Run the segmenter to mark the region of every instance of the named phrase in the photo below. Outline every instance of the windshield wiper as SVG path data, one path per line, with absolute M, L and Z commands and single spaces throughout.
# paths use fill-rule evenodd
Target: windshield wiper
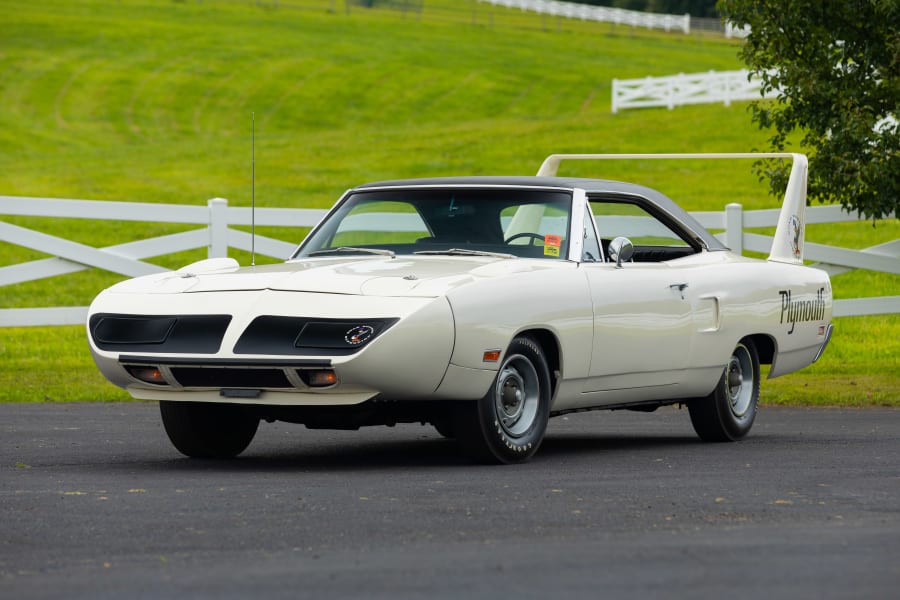
M 444 250 L 430 250 L 413 252 L 417 255 L 454 255 L 477 256 L 485 256 L 509 259 L 517 258 L 512 254 L 457 248 L 451 248 Z
M 358 247 L 338 247 L 334 248 L 324 249 L 310 252 L 308 256 L 317 256 L 329 254 L 352 253 L 363 253 L 394 257 L 396 256 L 393 251 L 385 249 L 364 248 Z

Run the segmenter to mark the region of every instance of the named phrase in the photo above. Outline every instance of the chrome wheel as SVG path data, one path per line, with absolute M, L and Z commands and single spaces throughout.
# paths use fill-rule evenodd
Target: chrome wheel
M 727 362 L 717 385 L 709 395 L 703 398 L 690 399 L 687 403 L 692 424 L 699 437 L 706 441 L 716 442 L 735 441 L 745 436 L 751 428 L 757 414 L 759 391 L 759 356 L 752 339 L 746 338 L 737 344 Z
M 506 356 L 499 366 L 495 380 L 482 398 L 476 401 L 460 401 L 453 411 L 452 431 L 463 449 L 477 461 L 489 463 L 518 463 L 528 460 L 538 450 L 545 432 L 550 411 L 551 391 L 551 378 L 544 350 L 533 336 L 521 335 L 513 339 L 506 351 Z
M 727 367 L 725 379 L 726 390 L 730 403 L 732 414 L 739 418 L 745 416 L 754 399 L 754 372 L 752 359 L 746 346 L 741 344 L 736 347 Z
M 500 369 L 494 389 L 495 408 L 500 427 L 511 437 L 519 437 L 528 431 L 534 423 L 540 401 L 540 383 L 537 372 L 533 364 L 523 356 L 519 354 L 507 357 Z

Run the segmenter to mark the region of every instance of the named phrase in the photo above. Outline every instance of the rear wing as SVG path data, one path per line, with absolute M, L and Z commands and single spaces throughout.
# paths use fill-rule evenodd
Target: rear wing
M 645 160 L 668 159 L 740 159 L 785 158 L 792 159 L 792 167 L 779 218 L 773 243 L 768 260 L 778 262 L 793 264 L 803 264 L 803 253 L 807 188 L 808 161 L 805 155 L 796 153 L 682 153 L 680 154 L 552 154 L 545 159 L 537 173 L 538 176 L 556 176 L 560 163 L 564 160 Z

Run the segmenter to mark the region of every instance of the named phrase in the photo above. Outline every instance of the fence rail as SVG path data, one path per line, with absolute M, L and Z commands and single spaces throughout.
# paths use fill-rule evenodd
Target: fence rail
M 230 227 L 251 224 L 251 209 L 244 207 L 230 207 L 225 199 L 213 198 L 204 206 L 31 198 L 0 196 L 0 215 L 187 224 L 202 225 L 199 229 L 98 248 L 0 221 L 0 241 L 32 249 L 55 257 L 0 267 L 0 287 L 96 268 L 131 277 L 167 270 L 144 259 L 205 247 L 209 258 L 227 256 L 229 247 L 249 251 L 253 247 L 258 254 L 283 259 L 291 255 L 297 244 L 260 236 L 252 243 L 250 234 Z M 735 252 L 749 251 L 768 253 L 773 238 L 744 230 L 776 226 L 778 209 L 746 211 L 738 204 L 729 204 L 723 212 L 693 212 L 694 217 L 707 229 L 723 231 L 716 235 Z M 836 275 L 855 269 L 861 269 L 900 274 L 900 239 L 858 251 L 812 243 L 805 243 L 805 259 L 820 262 L 816 266 Z M 87 307 L 0 308 L 0 327 L 84 324 Z M 262 226 L 312 227 L 325 215 L 325 210 L 258 208 L 254 224 Z M 900 313 L 900 296 L 837 300 L 834 304 L 834 316 Z M 805 213 L 808 224 L 858 221 L 837 206 L 809 207 Z
M 679 15 L 651 13 L 601 6 L 551 0 L 479 0 L 480 2 L 508 8 L 517 8 L 521 10 L 554 16 L 589 21 L 596 21 L 641 28 L 660 29 L 667 31 L 681 31 L 686 34 L 690 33 L 690 27 L 691 19 L 689 14 Z
M 705 73 L 683 74 L 659 77 L 649 77 L 638 79 L 612 79 L 612 112 L 617 113 L 620 109 L 654 107 L 666 107 L 672 109 L 677 106 L 705 103 L 724 103 L 727 107 L 733 101 L 751 100 L 777 96 L 776 92 L 762 93 L 759 81 L 750 78 L 747 69 L 723 72 L 711 71 Z
M 738 27 L 729 22 L 725 22 L 725 38 L 737 38 L 744 39 L 750 36 L 751 30 L 749 25 Z

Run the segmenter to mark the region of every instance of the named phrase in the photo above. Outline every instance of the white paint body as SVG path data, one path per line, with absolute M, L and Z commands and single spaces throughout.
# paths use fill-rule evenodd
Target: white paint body
M 664 263 L 632 264 L 618 270 L 613 263 L 597 264 L 485 257 L 321 258 L 184 277 L 181 273 L 153 275 L 124 282 L 102 293 L 91 306 L 91 313 L 166 314 L 233 314 L 220 351 L 212 355 L 187 355 L 196 359 L 241 359 L 231 349 L 250 320 L 261 314 L 297 314 L 320 318 L 399 317 L 401 321 L 355 355 L 330 358 L 341 384 L 324 390 L 265 391 L 257 401 L 281 404 L 357 403 L 380 394 L 403 399 L 476 399 L 486 394 L 499 363 L 482 361 L 485 350 L 506 348 L 515 335 L 528 330 L 546 330 L 554 336 L 560 350 L 559 381 L 553 411 L 638 401 L 703 396 L 713 388 L 736 342 L 753 334 L 769 336 L 778 348 L 772 375 L 782 375 L 810 364 L 824 341 L 819 328 L 830 320 L 830 300 L 821 320 L 792 323 L 784 321 L 780 291 L 790 289 L 794 299 L 814 299 L 821 288 L 831 297 L 827 276 L 816 269 L 743 258 L 727 252 L 709 252 Z M 163 389 L 133 380 L 119 362 L 119 353 L 102 351 L 91 341 L 91 349 L 103 374 L 138 398 L 223 401 L 218 389 L 196 390 Z M 688 282 L 683 294 L 669 285 Z
M 763 362 L 771 362 L 770 378 L 810 365 L 826 343 L 833 299 L 827 274 L 796 261 L 748 259 L 720 248 L 660 262 L 613 263 L 581 261 L 583 217 L 589 192 L 575 188 L 567 254 L 560 259 L 399 254 L 305 257 L 275 265 L 241 268 L 228 258 L 205 261 L 173 273 L 155 274 L 123 282 L 99 294 L 90 308 L 89 321 L 96 315 L 227 315 L 231 317 L 217 350 L 205 353 L 131 352 L 101 348 L 88 328 L 91 351 L 104 376 L 137 398 L 298 406 L 356 405 L 374 399 L 397 401 L 477 400 L 488 393 L 510 341 L 527 331 L 540 339 L 553 363 L 552 413 L 654 402 L 664 403 L 705 396 L 716 386 L 736 344 L 750 336 L 757 342 Z M 350 355 L 236 353 L 235 346 L 251 322 L 262 315 L 334 320 L 397 319 L 396 323 Z M 174 359 L 206 368 L 252 369 L 265 366 L 284 371 L 290 387 L 259 388 L 247 396 L 224 394 L 220 385 L 183 387 L 171 373 Z M 337 384 L 319 388 L 306 385 L 295 372 L 314 364 L 325 364 L 337 377 Z M 125 369 L 135 363 L 157 366 L 166 380 L 162 385 L 142 382 Z M 486 352 L 497 350 L 501 357 L 485 360 Z

